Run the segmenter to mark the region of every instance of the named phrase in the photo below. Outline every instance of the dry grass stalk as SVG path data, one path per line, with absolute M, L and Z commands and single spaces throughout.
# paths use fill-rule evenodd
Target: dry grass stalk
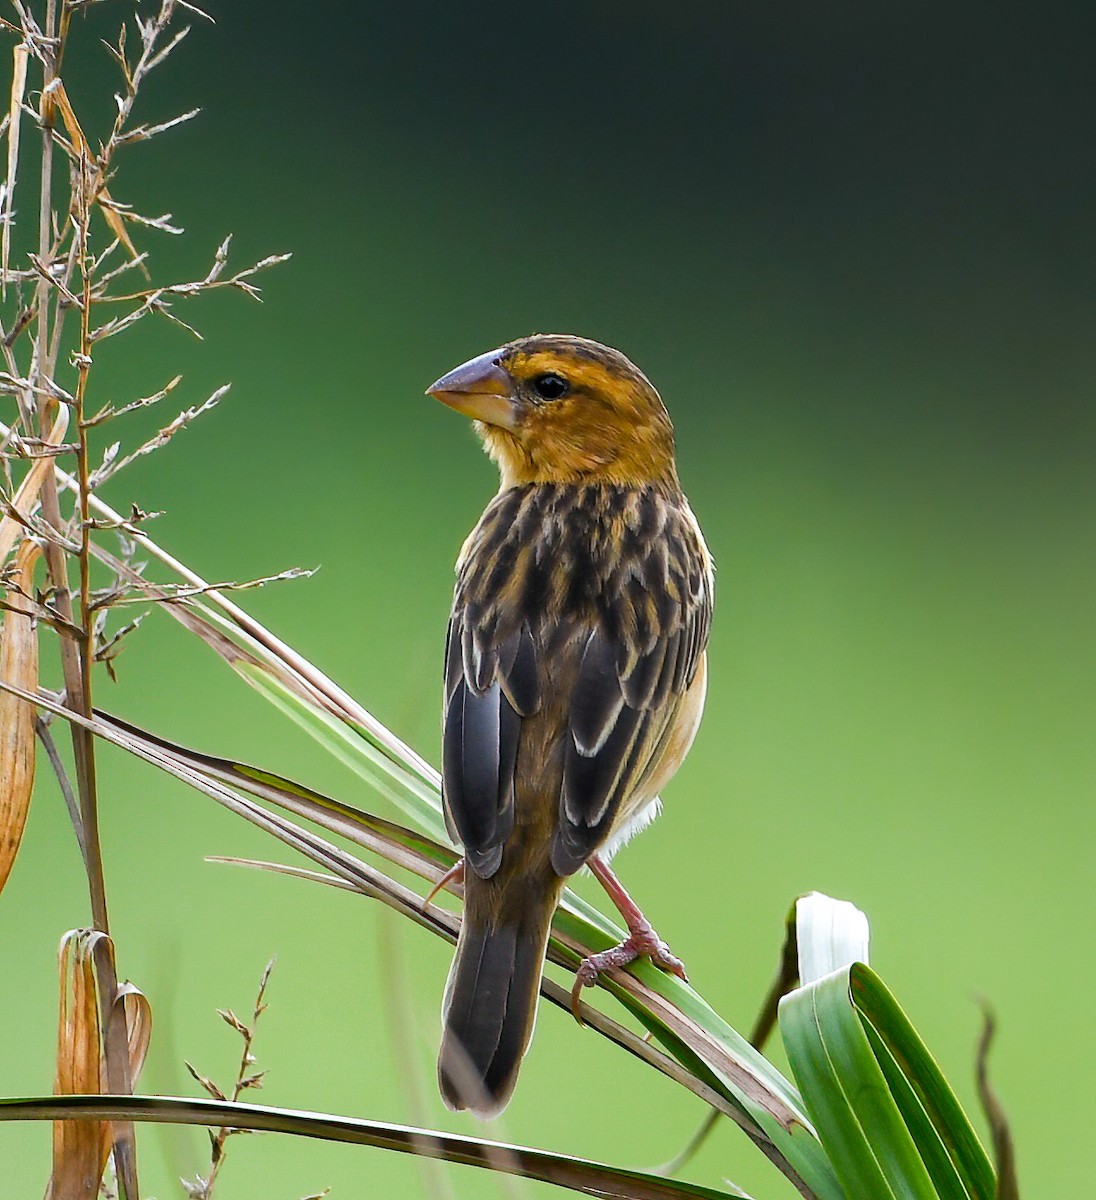
M 92 470 L 92 439 L 111 420 L 165 398 L 179 382 L 178 377 L 146 398 L 87 412 L 86 401 L 97 341 L 122 333 L 150 314 L 190 327 L 171 311 L 171 303 L 217 287 L 231 287 L 257 299 L 254 274 L 276 260 L 268 259 L 233 273 L 227 269 L 228 242 L 223 242 L 205 277 L 134 292 L 117 283 L 132 268 L 147 272 L 147 252 L 137 250 L 134 234 L 181 232 L 169 216 L 145 216 L 117 197 L 117 151 L 167 132 L 196 115 L 196 110 L 159 123 L 140 122 L 135 116 L 143 84 L 185 38 L 188 27 L 175 28 L 179 15 L 206 15 L 184 0 L 157 0 L 147 16 L 137 7 L 109 51 L 122 75 L 112 127 L 103 142 L 87 137 L 81 118 L 82 98 L 67 89 L 60 73 L 80 0 L 12 0 L 17 20 L 0 22 L 16 38 L 10 99 L 0 130 L 8 139 L 5 174 L 0 192 L 0 397 L 12 396 L 15 411 L 0 440 L 0 570 L 28 534 L 39 540 L 49 576 L 40 596 L 10 573 L 1 579 L 9 594 L 0 603 L 9 613 L 5 641 L 14 644 L 21 628 L 34 621 L 56 635 L 67 710 L 89 716 L 93 710 L 93 669 L 97 661 L 112 671 L 117 652 L 140 619 L 109 628 L 110 608 L 148 594 L 121 580 L 99 587 L 92 564 L 102 524 L 91 516 L 95 488 L 140 456 L 154 452 L 214 405 L 223 392 L 186 409 L 129 454 L 110 448 L 99 471 Z M 73 818 L 83 853 L 93 926 L 104 935 L 110 928 L 99 832 L 95 742 L 83 726 L 73 724 L 72 735 L 78 814 Z M 109 1017 L 120 997 L 112 953 L 88 959 L 97 971 L 109 1091 L 131 1092 L 126 1023 Z M 37 223 L 23 238 L 14 222 L 13 197 L 32 144 L 20 136 L 23 115 L 32 115 L 39 133 Z M 0 721 L 22 753 L 20 772 L 5 770 L 0 780 L 8 799 L 20 797 L 35 746 L 28 736 L 27 708 L 6 694 Z M 119 1187 L 126 1200 L 138 1200 L 137 1175 L 129 1134 L 121 1127 L 123 1140 L 114 1147 Z M 63 458 L 75 459 L 73 500 L 61 495 L 55 470 Z M 23 825 L 18 804 L 1 815 L 13 846 Z M 96 209 L 108 225 L 110 244 L 97 244 Z M 148 515 L 136 509 L 119 531 L 130 531 Z M 70 423 L 76 428 L 74 443 L 63 443 Z M 22 674 L 18 678 L 32 691 L 37 680 Z M 75 343 L 67 363 L 62 353 Z
M 976 1078 L 979 1101 L 990 1128 L 997 1176 L 997 1200 L 1019 1200 L 1019 1186 L 1014 1142 L 1008 1117 L 990 1082 L 988 1060 L 996 1029 L 996 1019 L 991 1009 L 983 1002 L 983 1025 L 976 1056 Z
M 199 1073 L 189 1062 L 185 1064 L 191 1075 L 214 1100 L 237 1102 L 246 1091 L 261 1088 L 266 1071 L 256 1070 L 256 1060 L 253 1049 L 258 1023 L 267 1006 L 265 994 L 275 960 L 271 959 L 263 970 L 250 1022 L 245 1024 L 231 1009 L 217 1010 L 222 1020 L 240 1036 L 242 1043 L 241 1056 L 233 1087 L 227 1092 L 218 1087 L 212 1080 Z M 210 1129 L 211 1159 L 210 1171 L 204 1176 L 198 1174 L 193 1181 L 181 1180 L 190 1200 L 212 1200 L 216 1182 L 225 1160 L 228 1139 L 233 1135 L 249 1131 L 234 1127 L 221 1127 L 215 1133 Z
M 29 808 L 35 772 L 35 707 L 4 691 L 0 696 L 0 891 L 6 883 L 18 852 Z M 31 603 L 19 597 L 8 608 L 0 638 L 0 678 L 28 690 L 36 690 L 38 681 L 38 637 Z M 24 542 L 16 557 L 11 582 L 15 590 L 24 597 L 33 593 L 34 568 L 41 551 L 34 542 Z
M 3 226 L 0 236 L 0 279 L 6 287 L 10 249 L 10 233 L 14 210 L 13 206 L 18 160 L 22 109 L 30 50 L 24 41 L 13 47 L 13 72 L 8 121 L 8 142 L 7 173 L 0 216 Z

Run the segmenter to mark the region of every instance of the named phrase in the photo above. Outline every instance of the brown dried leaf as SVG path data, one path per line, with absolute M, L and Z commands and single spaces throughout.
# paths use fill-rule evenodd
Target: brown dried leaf
M 99 193 L 100 209 L 109 227 L 114 235 L 138 265 L 147 278 L 149 274 L 142 261 L 143 257 L 137 250 L 129 234 L 122 217 L 114 205 L 112 199 L 106 189 L 102 188 Z
M 27 817 L 34 781 L 36 743 L 34 706 L 4 691 L 0 696 L 0 891 L 4 887 L 16 859 Z M 38 636 L 27 602 L 16 594 L 7 609 L 0 637 L 0 678 L 29 691 L 36 691 L 38 683 Z M 32 595 L 34 566 L 41 552 L 36 543 L 24 542 L 16 557 L 13 584 L 24 594 Z
M 120 983 L 111 1020 L 121 1017 L 125 1019 L 131 1082 L 136 1083 L 144 1064 L 152 1032 L 152 1011 L 147 997 L 131 982 Z
M 99 997 L 95 959 L 97 953 L 112 953 L 110 938 L 98 931 L 79 929 L 68 932 L 61 941 L 59 953 L 60 1001 L 57 1062 L 54 1091 L 56 1095 L 97 1093 L 105 1090 L 105 1065 L 103 1060 Z M 97 1197 L 110 1146 L 110 1124 L 102 1121 L 57 1121 L 53 1127 L 53 1171 L 46 1200 L 67 1200 L 71 1197 Z
M 109 1090 L 99 981 L 105 976 L 115 979 L 113 944 L 109 936 L 96 930 L 71 930 L 62 940 L 60 950 L 60 1010 L 57 1065 L 54 1090 L 57 1095 L 101 1093 Z M 69 1200 L 75 1196 L 96 1200 L 105 1167 L 118 1131 L 132 1142 L 132 1124 L 117 1121 L 113 1136 L 111 1122 L 59 1122 L 54 1124 L 54 1166 L 46 1200 Z M 119 985 L 108 1018 L 113 1022 L 124 1019 L 131 1077 L 136 1078 L 144 1062 L 151 1033 L 151 1009 L 145 996 L 131 983 Z
M 64 123 L 75 148 L 90 160 L 94 158 L 67 94 L 63 82 L 59 79 L 54 79 L 47 90 L 49 99 L 55 103 L 61 112 Z

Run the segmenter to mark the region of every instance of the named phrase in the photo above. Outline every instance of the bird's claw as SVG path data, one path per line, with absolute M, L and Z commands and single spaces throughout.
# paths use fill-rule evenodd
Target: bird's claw
M 464 883 L 465 860 L 461 857 L 441 876 L 423 900 L 421 906 L 421 911 L 425 913 L 427 909 L 437 895 L 451 884 L 459 886 Z
M 625 940 L 610 949 L 590 955 L 582 960 L 577 970 L 571 996 L 572 1013 L 579 1024 L 584 1024 L 581 1015 L 581 992 L 583 988 L 594 984 L 603 971 L 626 966 L 645 954 L 655 966 L 688 982 L 688 977 L 682 960 L 675 955 L 648 923 L 641 927 L 633 930 Z

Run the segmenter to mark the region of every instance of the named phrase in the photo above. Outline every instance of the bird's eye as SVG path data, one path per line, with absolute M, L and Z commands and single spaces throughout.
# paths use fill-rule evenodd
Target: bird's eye
M 533 388 L 539 397 L 545 400 L 556 400 L 561 398 L 569 392 L 570 386 L 566 380 L 558 374 L 550 372 L 538 375 L 532 381 Z

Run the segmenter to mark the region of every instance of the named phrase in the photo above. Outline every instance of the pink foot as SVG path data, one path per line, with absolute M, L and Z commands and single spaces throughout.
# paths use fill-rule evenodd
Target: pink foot
M 655 966 L 688 982 L 684 965 L 657 933 L 623 888 L 613 872 L 599 858 L 593 857 L 588 864 L 599 879 L 625 919 L 630 935 L 617 946 L 589 956 L 583 960 L 577 970 L 571 998 L 572 1013 L 581 1024 L 580 1006 L 582 988 L 593 985 L 602 971 L 628 965 L 640 956 L 647 955 Z

